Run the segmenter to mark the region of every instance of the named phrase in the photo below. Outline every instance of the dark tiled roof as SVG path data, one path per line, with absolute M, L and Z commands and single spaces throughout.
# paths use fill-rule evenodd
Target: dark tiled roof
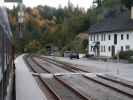
M 130 13 L 129 12 L 126 12 L 113 16 L 107 18 L 102 22 L 91 26 L 88 31 L 90 32 L 88 33 L 94 33 L 109 32 L 122 31 L 126 31 L 133 30 L 133 20 L 131 20 L 130 15 Z

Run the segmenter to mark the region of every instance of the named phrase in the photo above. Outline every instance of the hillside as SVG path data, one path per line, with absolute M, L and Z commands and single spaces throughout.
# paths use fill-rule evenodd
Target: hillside
M 77 39 L 78 35 L 82 32 L 87 31 L 90 26 L 91 25 L 102 22 L 105 19 L 115 13 L 121 14 L 121 11 L 128 10 L 130 10 L 131 7 L 133 2 L 132 0 L 95 0 L 94 4 L 93 5 L 87 12 L 77 6 L 78 7 L 74 7 L 70 2 L 67 7 L 63 8 L 58 8 L 58 9 L 46 6 L 40 6 L 33 8 L 25 8 L 25 18 L 23 34 L 23 38 L 19 39 L 18 31 L 17 16 L 18 7 L 14 8 L 13 10 L 9 10 L 9 16 L 13 33 L 14 33 L 14 41 L 16 45 L 16 48 L 17 52 L 37 52 L 41 49 L 42 51 L 42 49 L 46 52 L 48 51 L 47 48 L 53 46 L 57 47 L 59 51 L 72 50 L 72 51 L 76 49 L 73 48 L 79 48 L 77 52 L 83 52 L 82 47 L 87 46 L 82 43 L 80 39 Z M 75 41 L 79 41 L 81 45 L 75 45 Z

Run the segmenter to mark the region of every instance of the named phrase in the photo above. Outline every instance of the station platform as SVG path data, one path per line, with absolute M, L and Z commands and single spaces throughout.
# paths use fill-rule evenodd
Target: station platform
M 23 55 L 18 56 L 15 61 L 16 71 L 16 100 L 47 100 L 46 97 L 42 92 L 37 83 L 32 75 L 32 74 L 29 70 L 26 64 L 26 62 L 25 64 L 23 57 L 27 54 L 23 54 Z

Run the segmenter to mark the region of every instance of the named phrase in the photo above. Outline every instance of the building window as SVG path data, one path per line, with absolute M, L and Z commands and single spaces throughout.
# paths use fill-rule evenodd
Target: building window
M 121 40 L 123 40 L 123 34 L 121 34 Z
M 121 46 L 121 51 L 124 51 L 123 46 Z
M 101 46 L 101 52 L 103 52 L 103 46 Z
M 93 39 L 94 37 L 94 42 L 95 40 L 95 33 Z
M 104 34 L 103 36 L 104 38 L 104 42 L 106 39 L 106 34 Z
M 128 45 L 124 48 L 126 48 L 126 50 L 130 50 L 130 46 Z
M 97 34 L 97 39 L 99 42 L 99 34 Z
M 111 51 L 111 47 L 109 45 L 108 49 L 109 53 Z
M 108 34 L 108 39 L 111 40 L 111 36 L 109 35 Z
M 106 49 L 104 45 L 104 52 L 106 52 Z
M 103 34 L 101 34 L 101 41 L 103 41 Z
M 92 41 L 92 35 L 90 35 L 90 39 L 88 40 Z
M 93 41 L 93 35 L 91 35 L 91 41 Z
M 129 34 L 127 34 L 127 40 L 129 40 Z
M 117 34 L 114 34 L 114 43 L 116 46 L 117 42 Z

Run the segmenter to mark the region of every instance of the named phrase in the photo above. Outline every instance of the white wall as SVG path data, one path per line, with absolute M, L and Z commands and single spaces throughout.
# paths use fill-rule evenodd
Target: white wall
M 89 34 L 89 48 L 88 53 L 90 54 L 94 54 L 95 56 L 95 52 L 93 51 L 91 51 L 91 46 L 94 46 L 94 42 L 95 42 L 98 41 L 100 41 L 100 56 L 110 56 L 111 58 L 111 51 L 108 50 L 108 47 L 114 45 L 114 34 L 117 34 L 117 45 L 115 45 L 115 54 L 116 54 L 121 50 L 121 46 L 123 46 L 123 50 L 126 51 L 126 46 L 129 45 L 131 50 L 133 50 L 133 31 L 128 31 L 130 32 L 120 32 L 114 33 L 116 32 L 113 33 L 99 33 Z M 107 50 L 105 52 L 101 52 L 101 46 L 105 46 L 105 50 Z M 127 40 L 127 34 L 129 34 L 129 40 Z M 111 36 L 111 40 L 109 40 L 108 36 L 110 35 Z M 123 40 L 121 40 L 121 36 L 123 33 Z M 94 41 L 94 34 L 95 36 L 95 41 Z M 105 34 L 105 41 L 104 38 L 104 34 Z M 98 40 L 97 35 L 100 35 L 98 36 L 99 38 Z M 102 34 L 103 36 L 103 42 L 102 39 Z M 91 40 L 91 35 L 92 37 L 93 40 Z

